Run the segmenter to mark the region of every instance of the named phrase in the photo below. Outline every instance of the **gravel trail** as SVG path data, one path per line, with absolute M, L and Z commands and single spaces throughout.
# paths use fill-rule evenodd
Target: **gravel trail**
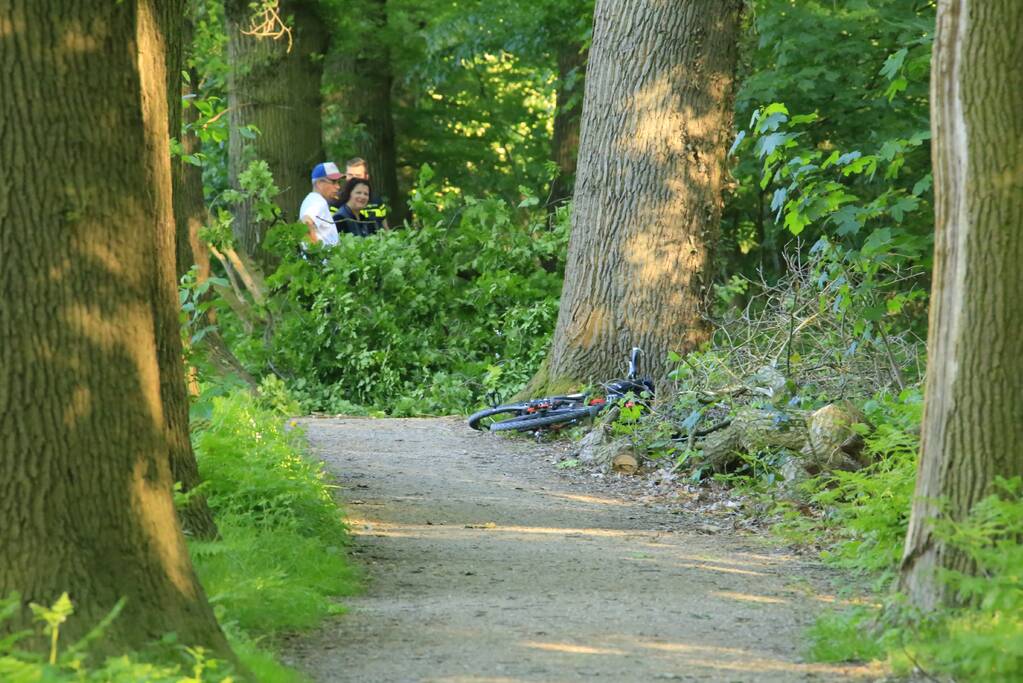
M 821 591 L 828 573 L 819 566 L 731 532 L 708 535 L 696 514 L 675 515 L 602 491 L 599 484 L 561 475 L 529 441 L 473 432 L 456 419 L 310 419 L 304 421 L 312 447 L 339 481 L 354 537 L 353 556 L 369 576 L 365 594 L 345 601 L 350 610 L 315 633 L 293 643 L 287 658 L 318 682 L 403 683 L 465 683 L 706 681 L 721 682 L 879 680 L 879 672 L 862 667 L 807 663 L 801 657 L 801 631 L 832 599 Z

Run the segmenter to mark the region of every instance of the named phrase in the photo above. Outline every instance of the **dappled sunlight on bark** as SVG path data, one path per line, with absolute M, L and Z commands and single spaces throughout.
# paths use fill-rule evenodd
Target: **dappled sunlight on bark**
M 182 595 L 191 600 L 198 599 L 198 586 L 193 575 L 190 557 L 177 524 L 173 500 L 167 485 L 170 480 L 170 473 L 166 464 L 153 462 L 141 457 L 136 463 L 132 479 L 132 504 L 139 521 L 140 528 L 167 577 Z
M 646 371 L 659 382 L 667 376 L 670 352 L 685 354 L 707 339 L 703 308 L 710 294 L 711 257 L 720 216 L 724 153 L 731 122 L 731 98 L 739 2 L 721 2 L 713 6 L 607 0 L 597 3 L 589 68 L 595 76 L 587 79 L 572 228 L 558 322 L 544 372 L 538 373 L 526 391 L 538 395 L 567 376 L 597 382 L 613 376 L 621 355 L 635 345 L 646 350 Z

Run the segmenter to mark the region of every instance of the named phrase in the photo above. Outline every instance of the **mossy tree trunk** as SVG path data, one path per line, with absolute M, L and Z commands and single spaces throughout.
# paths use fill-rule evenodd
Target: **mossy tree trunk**
M 276 39 L 248 34 L 253 11 L 248 0 L 227 0 L 228 55 L 231 64 L 228 86 L 229 121 L 231 133 L 229 143 L 229 174 L 232 187 L 239 188 L 239 176 L 255 158 L 266 161 L 280 191 L 275 200 L 284 220 L 295 221 L 302 200 L 311 189 L 310 173 L 314 165 L 324 160 L 321 118 L 321 90 L 324 54 L 328 46 L 329 34 L 320 14 L 318 0 L 280 0 L 280 16 L 293 18 L 291 51 L 287 37 Z M 244 204 L 236 210 L 233 228 L 237 248 L 244 255 L 263 266 L 271 265 L 271 261 L 261 247 L 268 225 L 257 218 L 251 205 Z M 253 124 L 260 133 L 253 139 L 241 135 L 239 129 Z
M 595 12 L 594 32 L 587 70 L 570 244 L 557 326 L 547 360 L 526 391 L 540 393 L 622 374 L 628 348 L 639 345 L 646 353 L 646 369 L 658 380 L 667 376 L 669 352 L 687 353 L 709 337 L 702 313 L 710 289 L 711 253 L 721 215 L 725 149 L 731 133 L 734 70 L 736 63 L 740 2 L 733 0 L 598 0 Z
M 107 629 L 99 649 L 114 651 L 137 647 L 173 630 L 182 643 L 200 644 L 230 657 L 229 649 L 196 578 L 173 506 L 171 456 L 188 427 L 177 422 L 186 401 L 179 345 L 172 368 L 167 361 L 177 335 L 173 272 L 175 231 L 171 192 L 165 42 L 177 39 L 162 32 L 163 3 L 147 0 L 92 5 L 56 0 L 13 0 L 5 4 L 0 52 L 0 119 L 7 134 L 0 135 L 0 492 L 0 596 L 19 591 L 23 602 L 51 603 L 66 590 L 76 604 L 76 615 L 60 632 L 68 643 L 96 625 L 122 597 L 127 599 L 122 614 Z M 0 627 L 7 632 L 25 627 L 32 617 L 26 608 Z
M 1023 421 L 1019 412 L 1023 394 L 1023 274 L 1023 118 L 1023 42 L 1023 4 L 1015 0 L 943 0 L 939 2 L 931 87 L 936 223 L 935 261 L 928 343 L 929 359 L 917 487 L 902 565 L 902 585 L 915 605 L 926 610 L 954 600 L 935 574 L 939 567 L 969 571 L 969 560 L 934 534 L 931 525 L 943 500 L 950 518 L 961 520 L 978 500 L 990 493 L 995 476 L 1023 476 Z

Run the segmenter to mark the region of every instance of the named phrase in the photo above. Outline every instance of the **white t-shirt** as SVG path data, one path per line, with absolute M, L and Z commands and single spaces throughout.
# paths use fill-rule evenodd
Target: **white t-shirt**
M 308 216 L 312 218 L 317 236 L 324 245 L 331 246 L 338 244 L 339 236 L 336 226 L 333 220 L 330 208 L 325 198 L 317 192 L 310 192 L 303 201 L 299 213 L 299 219 L 302 220 Z

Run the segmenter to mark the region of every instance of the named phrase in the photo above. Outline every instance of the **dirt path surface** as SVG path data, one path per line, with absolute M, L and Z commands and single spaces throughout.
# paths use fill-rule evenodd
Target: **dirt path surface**
M 370 577 L 365 595 L 345 600 L 350 612 L 296 645 L 288 658 L 317 681 L 481 683 L 608 681 L 875 681 L 876 671 L 803 662 L 801 631 L 829 599 L 818 592 L 824 578 L 821 568 L 730 532 L 707 536 L 696 515 L 676 515 L 604 493 L 596 479 L 564 476 L 544 459 L 542 449 L 527 441 L 475 433 L 454 419 L 312 419 L 305 421 L 311 443 L 341 484 L 355 538 L 353 552 Z

